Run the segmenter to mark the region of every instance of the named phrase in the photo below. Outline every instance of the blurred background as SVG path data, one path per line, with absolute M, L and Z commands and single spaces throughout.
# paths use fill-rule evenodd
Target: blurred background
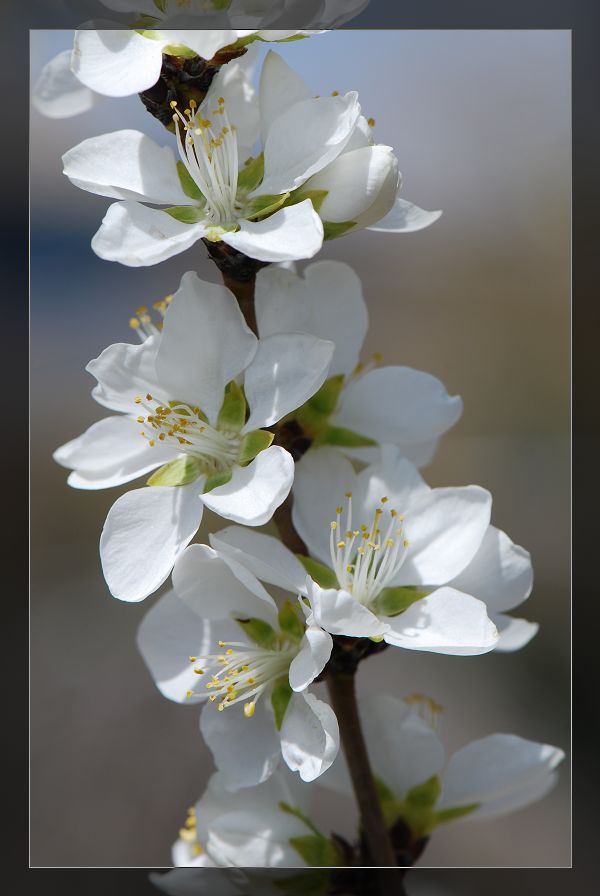
M 464 417 L 443 441 L 425 475 L 432 486 L 481 484 L 494 494 L 493 522 L 531 552 L 536 576 L 532 597 L 514 613 L 541 622 L 540 634 L 520 653 L 461 658 L 390 649 L 361 665 L 357 685 L 360 693 L 429 694 L 445 707 L 440 729 L 449 752 L 489 732 L 510 732 L 570 749 L 570 470 L 569 435 L 570 217 L 570 34 L 566 31 L 363 31 L 344 30 L 277 48 L 317 93 L 358 89 L 364 114 L 376 118 L 375 138 L 394 147 L 404 176 L 403 196 L 426 209 L 444 209 L 443 218 L 425 232 L 399 236 L 360 232 L 326 244 L 320 256 L 350 262 L 362 279 L 371 322 L 364 355 L 381 350 L 385 361 L 427 370 L 464 398 Z M 156 267 L 131 269 L 98 260 L 89 245 L 110 201 L 74 189 L 61 172 L 60 155 L 85 137 L 123 128 L 138 128 L 166 145 L 171 136 L 133 98 L 105 100 L 83 116 L 58 122 L 31 111 L 31 587 L 31 865 L 36 866 L 168 866 L 172 839 L 214 768 L 198 732 L 198 709 L 168 703 L 155 688 L 134 643 L 136 628 L 153 599 L 133 606 L 113 600 L 103 583 L 97 543 L 106 513 L 121 491 L 81 492 L 66 487 L 66 472 L 52 461 L 52 451 L 104 415 L 89 395 L 94 382 L 83 367 L 110 342 L 133 341 L 128 321 L 134 309 L 174 291 L 186 269 L 215 282 L 219 277 L 202 244 Z M 557 787 L 544 801 L 508 817 L 478 824 L 456 823 L 436 832 L 420 863 L 431 866 L 564 866 L 570 864 L 570 791 L 568 755 Z M 69 31 L 31 31 L 31 80 L 35 81 L 44 63 L 73 42 Z M 318 803 L 320 826 L 347 834 L 353 829 L 347 804 L 327 796 Z M 207 512 L 197 540 L 224 524 Z

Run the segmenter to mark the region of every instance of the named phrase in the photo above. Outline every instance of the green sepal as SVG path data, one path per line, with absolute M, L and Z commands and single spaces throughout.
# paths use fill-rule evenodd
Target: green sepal
M 286 193 L 283 194 L 267 194 L 257 196 L 247 202 L 244 209 L 244 216 L 248 219 L 255 220 L 264 218 L 278 210 L 284 203 L 290 194 Z
M 281 632 L 294 642 L 298 642 L 302 639 L 305 630 L 305 626 L 298 613 L 299 608 L 299 604 L 286 600 L 279 611 L 278 619 Z
M 276 631 L 265 621 L 257 618 L 249 618 L 247 619 L 237 619 L 236 621 L 241 627 L 248 638 L 260 647 L 269 650 L 274 650 L 277 648 L 278 640 Z
M 376 446 L 378 443 L 374 440 L 345 428 L 336 426 L 328 426 L 319 432 L 314 441 L 315 446 L 322 445 L 333 445 L 347 447 L 367 447 Z
M 424 836 L 430 832 L 436 824 L 434 806 L 438 800 L 441 793 L 441 784 L 439 776 L 435 775 L 424 782 L 412 788 L 406 795 L 404 799 L 400 804 L 401 809 L 400 815 L 410 828 L 416 837 Z
M 186 456 L 172 460 L 155 471 L 147 481 L 147 485 L 167 487 L 187 485 L 194 481 L 201 475 L 203 471 L 201 463 L 195 458 L 191 456 Z
M 467 804 L 467 805 L 446 808 L 436 812 L 434 816 L 434 822 L 435 826 L 464 816 L 479 808 L 480 803 Z
M 329 378 L 320 388 L 308 401 L 309 407 L 318 413 L 329 416 L 334 412 L 338 402 L 340 393 L 344 384 L 345 374 L 339 374 Z
M 281 801 L 277 804 L 280 811 L 298 818 L 308 829 L 318 836 L 323 836 L 319 830 L 310 819 L 302 810 L 283 801 Z
M 387 616 L 395 616 L 407 609 L 415 602 L 427 596 L 427 592 L 419 591 L 411 587 L 389 587 L 383 589 L 376 598 L 374 609 L 375 613 Z
M 315 582 L 323 588 L 333 588 L 338 589 L 339 585 L 337 578 L 333 570 L 310 557 L 300 554 L 296 554 L 296 556 L 302 564 L 307 572 Z
M 234 432 L 239 432 L 245 423 L 247 405 L 244 393 L 242 389 L 233 379 L 225 388 L 223 403 L 219 412 L 217 420 L 217 429 Z
M 249 193 L 256 189 L 262 181 L 264 176 L 264 154 L 260 153 L 257 157 L 248 159 L 238 175 L 238 190 L 245 193 Z
M 198 56 L 198 54 L 185 45 L 174 45 L 165 46 L 163 49 L 163 54 L 185 58 L 194 58 Z
M 155 40 L 160 39 L 156 32 L 157 26 L 160 26 L 161 20 L 150 15 L 146 14 L 141 14 L 132 22 L 130 27 L 142 36 L 148 39 Z
M 232 479 L 232 470 L 226 470 L 226 471 L 209 476 L 206 480 L 203 490 L 203 494 L 206 494 L 218 487 L 226 484 Z
M 265 430 L 254 430 L 244 435 L 241 442 L 238 458 L 238 463 L 241 465 L 247 464 L 252 460 L 262 451 L 268 448 L 272 444 L 275 434 Z
M 194 224 L 198 223 L 204 219 L 204 215 L 201 209 L 193 206 L 178 206 L 174 207 L 166 208 L 162 211 L 164 211 L 176 220 L 182 223 L 189 224 Z
M 271 695 L 271 701 L 274 713 L 276 728 L 280 731 L 285 714 L 292 695 L 292 691 L 287 674 L 279 678 L 275 681 Z
M 177 163 L 177 169 L 181 186 L 184 193 L 193 200 L 199 202 L 204 201 L 205 198 L 196 183 L 191 176 L 183 162 L 180 159 Z
M 307 835 L 289 838 L 289 843 L 298 853 L 308 866 L 315 867 L 334 867 L 339 866 L 342 860 L 341 852 L 335 843 L 322 835 L 316 835 L 310 834 Z
M 304 190 L 301 188 L 290 193 L 290 197 L 286 202 L 286 206 L 291 206 L 299 203 L 307 199 L 310 199 L 315 210 L 318 214 L 322 205 L 322 204 L 329 192 L 328 190 Z
M 323 222 L 324 236 L 324 240 L 330 240 L 341 236 L 356 226 L 357 222 L 347 221 L 349 222 L 341 222 L 337 223 L 331 222 Z

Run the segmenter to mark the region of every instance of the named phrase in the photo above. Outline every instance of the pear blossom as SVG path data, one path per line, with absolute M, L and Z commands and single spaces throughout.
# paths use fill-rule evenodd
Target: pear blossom
M 337 722 L 333 710 L 307 690 L 325 666 L 332 648 L 332 637 L 303 614 L 297 602 L 288 601 L 280 607 L 254 576 L 235 561 L 205 545 L 190 545 L 176 561 L 173 573 L 173 590 L 156 601 L 141 623 L 137 639 L 140 651 L 162 695 L 179 703 L 205 703 L 199 725 L 227 789 L 234 790 L 255 785 L 269 779 L 281 759 L 306 782 L 314 779 L 332 764 L 339 746 Z
M 427 836 L 440 824 L 459 819 L 467 821 L 498 817 L 523 808 L 544 797 L 557 782 L 556 768 L 565 756 L 564 751 L 557 747 L 525 739 L 511 734 L 497 733 L 472 741 L 447 758 L 443 744 L 436 730 L 436 719 L 442 707 L 423 695 L 416 695 L 404 701 L 387 694 L 358 699 L 359 714 L 387 823 L 390 827 L 400 818 L 409 826 L 415 839 Z M 344 756 L 340 753 L 332 767 L 319 781 L 322 786 L 341 793 L 351 794 L 351 784 Z
M 373 143 L 355 91 L 327 97 L 313 97 L 305 83 L 271 50 L 263 64 L 258 98 L 241 67 L 232 62 L 220 70 L 199 108 L 193 101 L 182 111 L 173 99 L 172 104 L 180 161 L 176 164 L 172 151 L 135 130 L 124 130 L 87 139 L 63 155 L 64 173 L 76 187 L 120 201 L 110 206 L 91 247 L 102 258 L 134 267 L 155 264 L 187 249 L 200 239 L 225 243 L 243 254 L 264 262 L 283 262 L 315 256 L 325 238 L 378 223 L 378 228 L 399 232 L 420 229 L 434 222 L 440 213 L 427 213 L 408 204 L 396 199 L 399 186 L 398 164 L 391 148 Z M 253 156 L 253 148 L 259 133 L 264 150 Z M 143 203 L 170 206 L 165 209 L 151 208 Z
M 264 525 L 289 493 L 295 467 L 288 451 L 272 444 L 273 433 L 265 430 L 321 387 L 334 349 L 332 343 L 298 333 L 258 340 L 246 325 L 235 298 L 226 287 L 204 282 L 189 271 L 165 311 L 164 330 L 158 331 L 144 308 L 133 322 L 148 335 L 140 345 L 120 343 L 110 346 L 85 368 L 98 380 L 92 397 L 119 415 L 107 417 L 55 452 L 55 460 L 72 471 L 67 482 L 76 488 L 95 489 L 121 485 L 154 471 L 146 486 L 127 492 L 117 499 L 108 514 L 99 545 L 106 583 L 114 596 L 126 601 L 140 601 L 166 581 L 176 559 L 199 528 L 204 505 L 225 518 L 251 526 Z
M 513 543 L 506 534 L 490 525 L 492 498 L 488 491 L 474 485 L 451 488 L 429 488 L 414 466 L 393 446 L 382 446 L 380 460 L 356 474 L 350 462 L 327 446 L 307 453 L 295 467 L 293 522 L 315 562 L 326 565 L 321 584 L 311 583 L 309 597 L 316 621 L 333 634 L 381 636 L 389 643 L 409 649 L 462 654 L 486 652 L 494 648 L 513 650 L 525 645 L 535 634 L 538 626 L 506 616 L 504 611 L 520 604 L 531 593 L 532 571 L 529 553 Z
M 462 399 L 458 396 L 450 396 L 441 382 L 431 374 L 401 366 L 379 366 L 380 356 L 367 364 L 359 363 L 360 351 L 368 329 L 368 313 L 359 278 L 348 264 L 325 259 L 308 265 L 301 275 L 279 266 L 270 266 L 259 271 L 256 278 L 255 299 L 257 325 L 260 336 L 289 332 L 303 332 L 334 341 L 336 346 L 329 373 L 330 377 L 318 393 L 292 415 L 315 445 L 332 444 L 349 456 L 368 462 L 378 458 L 378 444 L 396 444 L 403 454 L 420 467 L 430 461 L 440 436 L 456 423 L 462 412 Z

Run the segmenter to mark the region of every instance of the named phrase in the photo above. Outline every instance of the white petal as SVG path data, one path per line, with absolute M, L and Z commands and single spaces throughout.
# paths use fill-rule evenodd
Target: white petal
M 224 786 L 231 791 L 255 785 L 267 780 L 278 764 L 280 753 L 280 743 L 275 727 L 272 712 L 266 701 L 262 699 L 257 702 L 254 715 L 247 719 L 240 704 L 229 707 L 220 713 L 210 701 L 205 705 L 200 718 L 200 730 L 213 755 L 216 766 L 221 773 Z
M 439 219 L 442 214 L 441 211 L 428 212 L 402 199 L 396 198 L 395 204 L 389 213 L 381 220 L 374 224 L 368 225 L 368 229 L 375 231 L 392 232 L 413 232 L 421 230 L 429 226 Z
M 221 68 L 211 84 L 206 100 L 207 117 L 209 117 L 217 99 L 222 96 L 225 101 L 224 107 L 230 123 L 236 127 L 236 133 L 238 149 L 238 156 L 241 163 L 251 156 L 252 149 L 258 137 L 259 131 L 259 117 L 258 98 L 245 70 L 238 63 L 228 63 Z
M 338 405 L 331 419 L 333 423 L 380 442 L 398 445 L 423 442 L 441 435 L 457 422 L 462 412 L 462 399 L 458 396 L 449 396 L 442 382 L 430 374 L 409 368 L 393 366 L 374 369 L 349 382 L 342 391 Z
M 292 511 L 293 524 L 314 557 L 329 566 L 331 562 L 329 546 L 331 521 L 335 519 L 336 507 L 347 491 L 353 491 L 357 477 L 351 464 L 334 449 L 325 447 L 308 451 L 296 465 L 294 484 L 294 501 Z
M 177 457 L 177 450 L 159 443 L 152 448 L 140 435 L 140 426 L 131 416 L 107 417 L 92 425 L 84 434 L 62 446 L 52 456 L 62 466 L 76 471 L 74 476 L 69 477 L 69 484 L 75 487 L 96 489 L 125 483 Z
M 169 397 L 184 401 L 201 408 L 211 423 L 215 424 L 223 399 L 225 386 L 247 366 L 256 351 L 257 339 L 248 327 L 233 295 L 225 286 L 200 280 L 193 271 L 182 276 L 180 288 L 174 295 L 165 318 L 162 336 L 156 359 L 156 369 L 160 383 L 167 391 Z
M 323 240 L 323 228 L 321 220 L 315 211 L 311 201 L 308 199 L 294 205 L 282 208 L 269 217 L 257 222 L 239 220 L 240 229 L 235 232 L 226 232 L 221 236 L 224 242 L 252 258 L 269 262 L 276 262 L 309 258 L 313 256 L 320 250 Z
M 289 683 L 294 691 L 302 691 L 306 689 L 323 669 L 329 659 L 333 644 L 331 636 L 326 632 L 315 626 L 307 627 L 300 646 L 300 651 L 292 661 L 289 670 Z
M 421 497 L 407 508 L 404 524 L 405 536 L 409 543 L 405 560 L 393 581 L 393 585 L 412 584 L 436 585 L 448 583 L 468 565 L 479 549 L 489 524 L 491 508 L 491 494 L 477 485 L 453 488 L 436 488 Z
M 529 789 L 546 780 L 548 776 L 564 758 L 564 752 L 556 747 L 527 740 L 513 735 L 495 734 L 475 741 L 460 750 L 451 757 L 443 778 L 443 791 L 439 807 L 450 807 L 482 802 L 484 811 L 487 804 L 491 810 L 494 803 L 502 803 L 513 795 L 517 798 L 506 806 L 505 811 L 510 811 L 531 801 Z M 524 798 L 522 804 L 518 794 Z
M 99 98 L 97 94 L 81 83 L 71 70 L 71 50 L 66 50 L 56 56 L 44 66 L 32 90 L 32 104 L 41 114 L 53 119 L 59 119 L 68 118 L 86 112 L 94 106 Z
M 439 438 L 436 438 L 413 444 L 408 442 L 400 442 L 397 446 L 401 455 L 419 469 L 429 464 L 434 456 L 438 446 Z M 342 452 L 349 458 L 368 464 L 378 463 L 380 453 L 380 446 L 359 448 L 341 447 Z
M 199 662 L 191 663 L 188 656 L 205 657 L 215 652 L 219 640 L 229 640 L 239 634 L 239 628 L 235 623 L 202 619 L 183 602 L 172 590 L 156 600 L 142 620 L 137 633 L 137 645 L 158 688 L 164 697 L 179 703 L 196 703 L 207 698 L 210 692 L 204 686 L 211 679 L 209 674 L 199 675 L 193 670 L 199 667 Z M 194 697 L 188 697 L 187 692 L 196 690 Z
M 92 394 L 97 402 L 112 410 L 122 411 L 130 414 L 136 410 L 135 398 L 149 393 L 158 395 L 159 389 L 156 375 L 155 362 L 160 337 L 154 335 L 140 344 L 118 343 L 108 346 L 99 357 L 89 362 L 85 369 L 98 380 Z
M 139 131 L 127 129 L 87 138 L 62 156 L 64 173 L 72 183 L 89 192 L 111 198 L 147 201 L 152 203 L 170 205 L 190 205 L 190 200 L 182 190 L 172 150 L 168 147 L 160 146 L 153 140 Z
M 259 341 L 257 351 L 245 372 L 244 379 L 245 392 L 251 414 L 242 431 L 249 432 L 255 429 L 269 427 L 289 413 L 302 405 L 319 389 L 326 379 L 334 349 L 334 343 L 308 334 L 293 333 L 273 335 Z
M 485 602 L 491 612 L 496 612 L 510 610 L 522 603 L 531 593 L 533 582 L 533 571 L 529 552 L 512 542 L 504 532 L 490 525 L 479 549 L 467 567 L 453 580 L 452 585 L 460 590 L 474 595 Z
M 278 333 L 301 332 L 332 340 L 336 345 L 328 376 L 351 372 L 358 362 L 359 354 L 368 326 L 368 315 L 360 281 L 350 266 L 338 261 L 326 260 L 308 265 L 301 277 L 290 271 L 271 266 L 262 269 L 257 275 L 255 297 L 256 311 L 259 333 L 262 338 Z
M 101 94 L 116 97 L 125 96 L 141 92 L 153 86 L 159 78 L 162 65 L 162 44 L 158 41 L 149 40 L 132 30 L 93 30 L 83 27 L 76 31 L 71 65 L 74 73 L 83 84 Z
M 488 652 L 494 648 L 498 640 L 496 628 L 487 616 L 485 604 L 468 595 L 447 587 L 438 589 L 426 597 L 413 603 L 407 610 L 395 617 L 382 617 L 382 621 L 389 623 L 390 629 L 384 636 L 386 642 L 406 649 L 427 651 L 451 655 L 475 655 Z
M 204 59 L 209 60 L 221 49 L 235 42 L 237 38 L 236 31 L 229 29 L 219 29 L 205 28 L 201 30 L 188 29 L 184 30 L 170 28 L 166 30 L 161 30 L 157 32 L 169 45 L 187 47 Z M 199 24 L 206 24 L 201 19 Z M 185 9 L 184 4 L 178 4 Z M 190 16 L 195 14 L 191 11 Z
M 304 867 L 304 863 L 297 852 L 289 843 L 290 837 L 306 835 L 307 827 L 298 819 L 285 814 L 274 803 L 269 812 L 264 810 L 258 815 L 243 807 L 236 812 L 225 813 L 213 822 L 210 827 L 206 848 L 217 860 L 219 865 L 249 868 L 255 867 L 264 868 L 283 867 L 287 868 Z
M 294 463 L 290 454 L 284 449 L 278 446 L 272 446 L 262 452 L 246 467 L 234 466 L 232 479 L 227 484 L 214 489 L 203 496 L 204 504 L 216 513 L 236 522 L 251 526 L 260 526 L 269 521 L 275 510 L 285 499 L 290 491 L 294 474 Z
M 207 229 L 200 223 L 191 225 L 180 222 L 161 210 L 149 208 L 135 201 L 122 201 L 110 206 L 103 220 L 100 228 L 92 240 L 92 249 L 100 258 L 133 267 L 154 265 L 186 250 L 205 235 Z
M 278 194 L 295 189 L 335 159 L 342 151 L 350 138 L 360 112 L 357 93 L 352 91 L 344 96 L 311 98 L 301 101 L 286 109 L 271 125 L 264 147 L 265 176 L 262 183 L 251 195 L 268 194 Z
M 384 634 L 389 628 L 386 622 L 382 622 L 375 614 L 361 604 L 347 591 L 335 589 L 323 589 L 309 578 L 307 582 L 307 592 L 315 622 L 329 632 L 333 634 L 357 637 L 367 637 Z
M 194 483 L 180 487 L 147 487 L 128 492 L 119 498 L 108 513 L 100 541 L 100 552 L 104 575 L 111 593 L 119 599 L 134 602 L 142 600 L 157 589 L 167 578 L 178 556 L 195 534 L 201 521 L 203 506 L 198 493 L 198 485 Z
M 490 613 L 490 617 L 498 629 L 499 635 L 499 639 L 495 649 L 504 652 L 512 652 L 520 649 L 527 645 L 537 633 L 539 629 L 539 624 L 528 621 L 524 619 L 515 618 L 502 614 L 496 614 Z
M 253 618 L 260 618 L 272 625 L 277 622 L 277 611 L 274 601 L 256 579 L 252 591 L 235 576 L 226 562 L 212 549 L 205 545 L 194 544 L 189 546 L 179 557 L 173 569 L 173 584 L 176 594 L 191 609 L 200 616 L 208 619 Z
M 430 494 L 431 490 L 415 467 L 404 457 L 395 445 L 382 445 L 379 450 L 377 461 L 359 473 L 353 496 L 353 519 L 360 524 L 370 525 L 377 508 L 381 508 L 381 497 L 387 497 L 387 508 L 396 510 L 398 514 L 402 514 L 419 501 Z M 336 500 L 343 504 L 341 493 Z
M 271 50 L 267 54 L 263 63 L 260 80 L 260 100 L 261 142 L 264 147 L 271 125 L 275 120 L 295 103 L 309 98 L 311 94 L 310 90 L 303 80 L 286 64 L 280 55 Z
M 306 183 L 306 190 L 325 190 L 329 191 L 318 211 L 323 221 L 334 222 L 354 222 L 361 223 L 362 216 L 367 214 L 376 201 L 384 211 L 380 217 L 390 209 L 395 200 L 398 182 L 398 162 L 391 147 L 378 144 L 343 153 Z
M 295 593 L 305 592 L 306 571 L 296 556 L 275 537 L 238 526 L 230 526 L 210 534 L 210 543 L 221 554 L 238 562 L 262 581 Z
M 319 700 L 310 693 L 294 693 L 291 698 L 283 720 L 280 735 L 283 758 L 291 770 L 298 771 L 301 779 L 306 782 L 314 780 L 329 768 L 337 755 L 339 747 L 339 729 L 335 714 L 329 705 Z

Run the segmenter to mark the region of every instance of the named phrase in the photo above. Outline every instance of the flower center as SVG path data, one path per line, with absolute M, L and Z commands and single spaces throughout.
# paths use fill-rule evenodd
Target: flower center
M 345 496 L 347 500 L 346 518 L 342 527 L 343 506 L 336 507 L 336 519 L 330 523 L 330 552 L 332 564 L 341 588 L 352 594 L 361 604 L 368 606 L 394 578 L 404 561 L 409 543 L 403 533 L 402 523 L 405 518 L 395 510 L 385 508 L 388 498 L 382 497 L 370 525 L 361 524 L 358 529 L 352 529 L 352 492 L 347 492 Z M 390 515 L 386 523 L 383 518 Z
M 217 109 L 205 110 L 216 121 L 202 116 L 200 111 L 196 112 L 195 100 L 190 100 L 190 107 L 180 112 L 174 99 L 170 104 L 174 111 L 173 119 L 176 127 L 178 149 L 183 164 L 205 198 L 204 212 L 206 217 L 213 225 L 225 227 L 235 225 L 241 205 L 236 202 L 238 179 L 238 153 L 236 127 L 230 124 L 225 107 L 225 100 L 220 96 Z
M 211 674 L 211 680 L 204 686 L 208 689 L 214 691 L 209 698 L 211 702 L 220 701 L 217 707 L 219 711 L 245 700 L 244 713 L 247 718 L 253 717 L 256 703 L 265 689 L 288 671 L 291 662 L 299 648 L 290 647 L 280 650 L 269 650 L 239 642 L 227 642 L 219 641 L 218 646 L 226 649 L 224 653 L 211 655 L 201 659 L 206 669 L 195 668 L 195 672 L 200 675 Z M 190 661 L 196 663 L 198 658 L 190 656 Z M 187 696 L 194 696 L 194 691 L 188 691 Z
M 195 806 L 188 809 L 187 817 L 183 827 L 179 831 L 179 835 L 180 839 L 190 846 L 193 855 L 196 856 L 203 854 L 203 850 L 197 838 L 196 813 Z
M 213 474 L 223 472 L 230 469 L 238 457 L 241 441 L 239 434 L 220 431 L 209 424 L 199 408 L 177 401 L 158 402 L 149 392 L 145 397 L 135 396 L 135 403 L 149 413 L 137 416 L 137 422 L 142 425 L 141 435 L 147 439 L 150 447 L 154 447 L 157 442 L 176 442 L 181 452 L 192 456 L 201 462 L 205 473 Z

